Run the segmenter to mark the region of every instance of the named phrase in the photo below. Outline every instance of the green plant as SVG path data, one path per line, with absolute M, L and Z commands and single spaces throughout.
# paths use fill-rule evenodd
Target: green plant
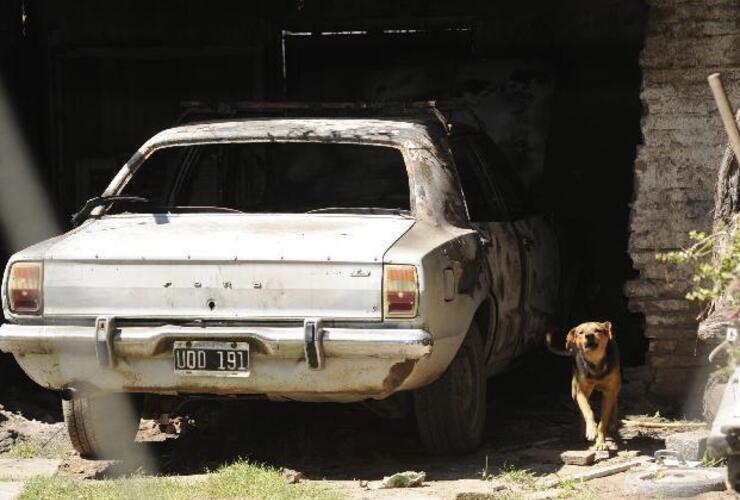
M 507 482 L 514 483 L 528 489 L 537 489 L 537 477 L 531 471 L 524 469 L 519 469 L 512 465 L 505 463 L 499 472 L 495 475 L 490 476 L 491 479 L 495 479 L 502 482 Z
M 735 214 L 729 224 L 719 223 L 715 225 L 711 234 L 700 231 L 690 231 L 689 236 L 693 243 L 683 250 L 656 254 L 656 259 L 661 262 L 693 265 L 692 286 L 686 295 L 686 299 L 702 302 L 706 306 L 701 316 L 706 316 L 719 299 L 730 308 L 737 309 L 740 304 L 740 287 L 738 283 L 740 272 L 740 214 Z M 727 362 L 714 370 L 710 376 L 714 381 L 722 382 L 727 381 L 740 360 L 740 348 L 728 349 Z
M 197 500 L 209 498 L 225 499 L 284 500 L 339 500 L 345 496 L 342 492 L 331 488 L 308 483 L 286 484 L 279 470 L 244 460 L 240 460 L 232 464 L 221 467 L 203 477 L 188 481 L 175 477 L 148 477 L 140 475 L 117 479 L 101 480 L 81 480 L 59 477 L 34 477 L 27 482 L 21 497 L 24 500 L 127 500 L 135 498 L 146 498 L 150 500 Z
M 589 488 L 583 480 L 567 477 L 561 478 L 555 488 L 563 490 L 559 497 L 562 498 L 569 498 L 590 499 L 596 497 L 596 493 L 593 489 Z
M 71 448 L 60 443 L 42 444 L 35 441 L 19 441 L 12 448 L 0 456 L 8 458 L 63 458 L 71 453 Z
M 698 466 L 711 468 L 725 466 L 727 462 L 726 458 L 714 458 L 710 457 L 706 452 L 700 462 Z
M 702 231 L 690 231 L 689 236 L 693 243 L 688 247 L 682 250 L 664 253 L 659 253 L 655 256 L 658 261 L 677 264 L 690 264 L 694 266 L 693 285 L 686 295 L 687 299 L 709 303 L 724 295 L 732 305 L 740 303 L 740 289 L 734 290 L 729 290 L 729 286 L 740 273 L 740 232 L 735 228 L 740 220 L 740 215 L 736 215 L 730 224 L 719 223 L 714 226 L 712 233 L 708 234 Z

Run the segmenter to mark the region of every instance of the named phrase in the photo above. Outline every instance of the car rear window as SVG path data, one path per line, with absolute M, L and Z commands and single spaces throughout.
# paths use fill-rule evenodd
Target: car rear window
M 408 211 L 410 206 L 408 177 L 402 153 L 395 148 L 367 145 L 312 143 L 228 143 L 158 149 L 140 168 L 121 194 L 145 197 L 152 203 L 125 207 L 127 211 L 148 212 L 163 208 L 192 207 L 215 207 L 254 213 L 303 213 L 312 211 L 352 209 L 388 209 Z

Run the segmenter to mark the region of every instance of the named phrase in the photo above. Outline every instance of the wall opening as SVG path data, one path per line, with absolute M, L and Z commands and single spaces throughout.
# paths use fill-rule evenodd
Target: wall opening
M 0 48 L 5 75 L 17 75 L 10 88 L 18 98 L 18 115 L 59 221 L 66 221 L 85 199 L 97 194 L 130 153 L 153 133 L 176 122 L 182 101 L 222 102 L 269 99 L 346 101 L 365 100 L 463 100 L 473 108 L 533 194 L 537 203 L 561 224 L 573 268 L 572 285 L 576 298 L 563 326 L 587 319 L 613 321 L 626 364 L 642 364 L 646 348 L 641 317 L 629 312 L 622 285 L 635 274 L 627 252 L 629 214 L 633 193 L 633 162 L 640 139 L 640 51 L 644 40 L 646 9 L 643 0 L 491 2 L 459 1 L 395 2 L 391 0 L 286 2 L 225 2 L 216 9 L 207 2 L 190 1 L 150 3 L 127 0 L 105 5 L 89 0 L 65 4 L 46 0 L 23 0 L 24 20 Z M 17 18 L 20 2 L 16 0 L 12 15 Z
M 488 47 L 494 26 L 449 24 L 372 31 L 360 29 L 362 25 L 319 31 L 283 31 L 283 58 L 286 95 L 289 100 L 380 101 L 449 100 L 466 103 L 484 124 L 487 131 L 507 155 L 542 211 L 551 214 L 561 233 L 567 265 L 568 286 L 573 298 L 563 319 L 562 327 L 589 320 L 613 322 L 626 365 L 643 365 L 647 347 L 641 315 L 630 312 L 622 286 L 636 275 L 627 251 L 629 215 L 633 192 L 633 166 L 640 135 L 641 114 L 639 53 L 642 45 L 645 13 L 640 3 L 633 3 L 635 17 L 629 30 L 603 46 L 588 40 L 553 41 L 564 34 L 550 33 L 546 40 L 524 45 L 520 40 L 506 40 L 507 49 Z M 601 23 L 608 12 L 595 9 L 590 14 Z

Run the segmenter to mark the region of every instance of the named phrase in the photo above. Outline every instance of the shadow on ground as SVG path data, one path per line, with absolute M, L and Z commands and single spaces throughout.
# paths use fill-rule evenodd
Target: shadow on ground
M 24 418 L 36 420 L 47 423 L 54 423 L 62 421 L 61 398 L 57 392 L 45 389 L 31 381 L 21 369 L 11 355 L 0 352 L 0 409 L 21 414 Z
M 494 474 L 509 467 L 525 468 L 537 476 L 554 472 L 560 465 L 532 455 L 532 448 L 553 450 L 586 449 L 589 445 L 579 438 L 579 418 L 569 395 L 569 361 L 538 354 L 528 359 L 519 367 L 490 381 L 488 418 L 484 444 L 478 452 L 452 460 L 448 457 L 430 457 L 424 454 L 416 432 L 413 416 L 392 420 L 380 417 L 360 405 L 277 403 L 263 401 L 239 401 L 206 405 L 194 411 L 195 424 L 177 436 L 159 434 L 152 425 L 141 430 L 134 459 L 111 464 L 99 470 L 95 477 L 114 477 L 138 471 L 168 475 L 186 475 L 203 473 L 242 458 L 279 468 L 301 470 L 307 477 L 336 480 L 377 478 L 404 470 L 425 470 L 430 480 L 481 478 L 487 463 L 487 473 Z M 618 448 L 650 453 L 662 447 L 662 439 L 623 433 Z

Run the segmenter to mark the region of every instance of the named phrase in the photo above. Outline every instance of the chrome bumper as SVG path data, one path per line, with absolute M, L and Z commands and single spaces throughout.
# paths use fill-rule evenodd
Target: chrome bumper
M 272 399 L 307 401 L 325 401 L 344 402 L 386 397 L 397 390 L 418 388 L 420 382 L 412 375 L 420 365 L 430 359 L 433 347 L 431 334 L 423 330 L 383 328 L 381 324 L 373 325 L 380 328 L 324 328 L 319 320 L 307 320 L 302 327 L 247 326 L 207 327 L 167 325 L 154 327 L 115 325 L 115 318 L 98 318 L 96 326 L 0 325 L 0 350 L 12 353 L 26 373 L 41 386 L 56 389 L 93 385 L 97 390 L 165 394 L 206 394 L 229 395 L 260 394 Z M 173 345 L 176 340 L 240 341 L 249 343 L 253 364 L 248 377 L 178 376 L 173 369 Z M 425 381 L 431 376 L 428 368 L 422 368 L 418 380 Z
M 361 357 L 418 359 L 431 354 L 433 341 L 429 333 L 420 329 L 346 328 L 324 328 L 319 321 L 307 320 L 302 327 L 231 326 L 227 327 L 205 327 L 166 325 L 154 327 L 117 327 L 111 318 L 99 318 L 96 322 L 96 327 L 4 324 L 0 326 L 0 350 L 18 355 L 33 354 L 51 354 L 58 351 L 85 350 L 94 347 L 101 364 L 114 364 L 117 358 L 135 357 L 140 358 L 152 357 L 170 351 L 175 340 L 248 340 L 251 349 L 269 357 L 294 359 L 311 356 L 307 349 L 318 353 L 319 365 L 321 357 L 337 357 L 356 358 Z

